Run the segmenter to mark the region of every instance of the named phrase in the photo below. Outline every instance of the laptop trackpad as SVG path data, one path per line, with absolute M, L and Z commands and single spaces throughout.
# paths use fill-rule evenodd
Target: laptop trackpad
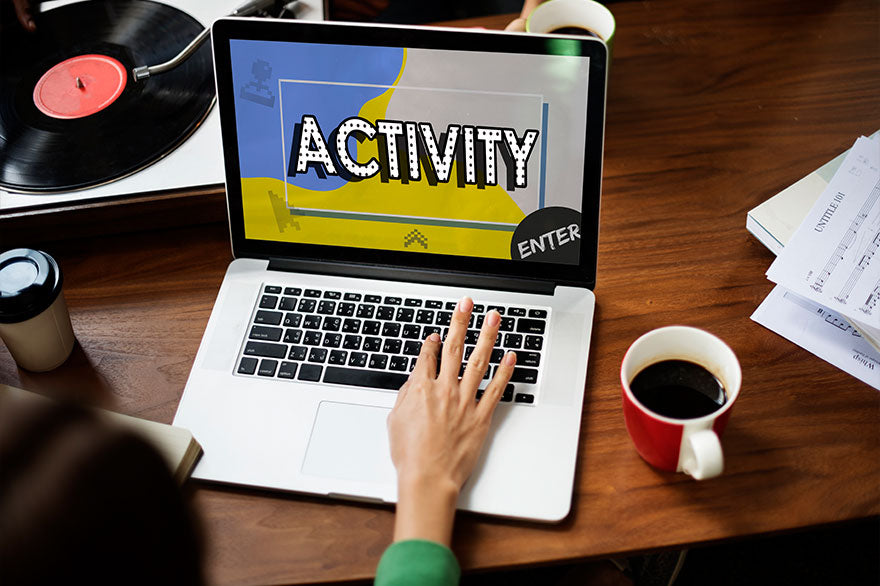
M 396 472 L 391 461 L 387 433 L 386 422 L 390 409 L 380 407 L 324 401 L 319 405 L 302 468 L 304 474 L 374 483 L 391 484 L 396 483 Z

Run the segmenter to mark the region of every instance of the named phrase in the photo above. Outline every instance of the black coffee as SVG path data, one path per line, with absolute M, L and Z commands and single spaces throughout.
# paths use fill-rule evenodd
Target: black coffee
M 598 35 L 588 29 L 580 27 L 574 26 L 564 26 L 552 30 L 549 32 L 553 34 L 570 35 L 580 36 L 597 37 L 598 39 Z
M 690 419 L 710 414 L 723 406 L 727 399 L 725 391 L 720 381 L 704 367 L 688 361 L 680 360 L 666 360 L 649 366 L 637 373 L 629 386 L 637 400 L 650 410 L 663 416 L 679 419 Z

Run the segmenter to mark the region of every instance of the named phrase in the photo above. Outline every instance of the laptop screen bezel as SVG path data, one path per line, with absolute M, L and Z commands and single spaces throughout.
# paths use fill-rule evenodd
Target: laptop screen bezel
M 501 277 L 540 280 L 592 289 L 595 285 L 604 135 L 607 53 L 606 45 L 598 39 L 429 27 L 405 27 L 369 24 L 225 18 L 215 21 L 212 27 L 212 39 L 226 178 L 227 205 L 233 256 L 266 259 L 277 258 L 418 269 L 430 268 L 452 273 L 483 274 Z M 579 54 L 590 58 L 587 103 L 587 130 L 585 135 L 579 264 L 546 263 L 483 258 L 420 252 L 409 252 L 259 240 L 245 237 L 230 47 L 230 40 L 258 40 L 491 52 L 553 55 L 559 46 L 558 39 L 565 40 L 565 54 Z

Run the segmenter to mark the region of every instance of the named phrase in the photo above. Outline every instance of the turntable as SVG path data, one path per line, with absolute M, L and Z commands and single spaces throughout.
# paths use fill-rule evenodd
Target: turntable
M 43 3 L 37 33 L 4 30 L 0 58 L 0 213 L 94 201 L 123 196 L 222 184 L 224 179 L 218 114 L 214 104 L 214 87 L 210 42 L 205 42 L 175 68 L 136 82 L 132 73 L 134 67 L 164 63 L 177 55 L 214 19 L 232 12 L 243 0 L 119 0 Z M 296 18 L 323 19 L 322 0 L 301 0 L 294 5 Z

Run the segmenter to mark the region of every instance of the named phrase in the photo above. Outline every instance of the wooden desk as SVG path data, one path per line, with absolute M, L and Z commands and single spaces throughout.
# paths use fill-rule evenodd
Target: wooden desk
M 597 293 L 598 300 L 572 515 L 559 525 L 549 526 L 460 515 L 453 545 L 465 571 L 610 556 L 796 529 L 880 514 L 880 393 L 749 320 L 749 315 L 773 287 L 763 276 L 773 256 L 745 230 L 746 211 L 849 147 L 857 136 L 880 128 L 880 12 L 876 0 L 786 1 L 647 0 L 611 4 L 618 26 L 608 99 L 604 186 Z M 46 376 L 17 371 L 5 351 L 0 351 L 0 382 L 57 393 L 75 393 L 149 419 L 171 422 L 230 254 L 225 225 L 216 223 L 118 236 L 90 237 L 45 246 L 63 265 L 68 303 L 81 347 L 67 365 Z M 724 439 L 728 469 L 721 478 L 698 483 L 680 475 L 655 471 L 639 459 L 624 431 L 617 370 L 626 348 L 640 333 L 665 324 L 689 324 L 713 331 L 733 346 L 742 363 L 745 384 Z M 296 583 L 369 578 L 392 533 L 392 511 L 386 508 L 196 484 L 191 495 L 205 526 L 209 580 L 217 584 Z M 9 223 L 0 225 L 0 245 L 9 246 Z M 507 17 L 480 20 L 490 26 L 502 26 Z

